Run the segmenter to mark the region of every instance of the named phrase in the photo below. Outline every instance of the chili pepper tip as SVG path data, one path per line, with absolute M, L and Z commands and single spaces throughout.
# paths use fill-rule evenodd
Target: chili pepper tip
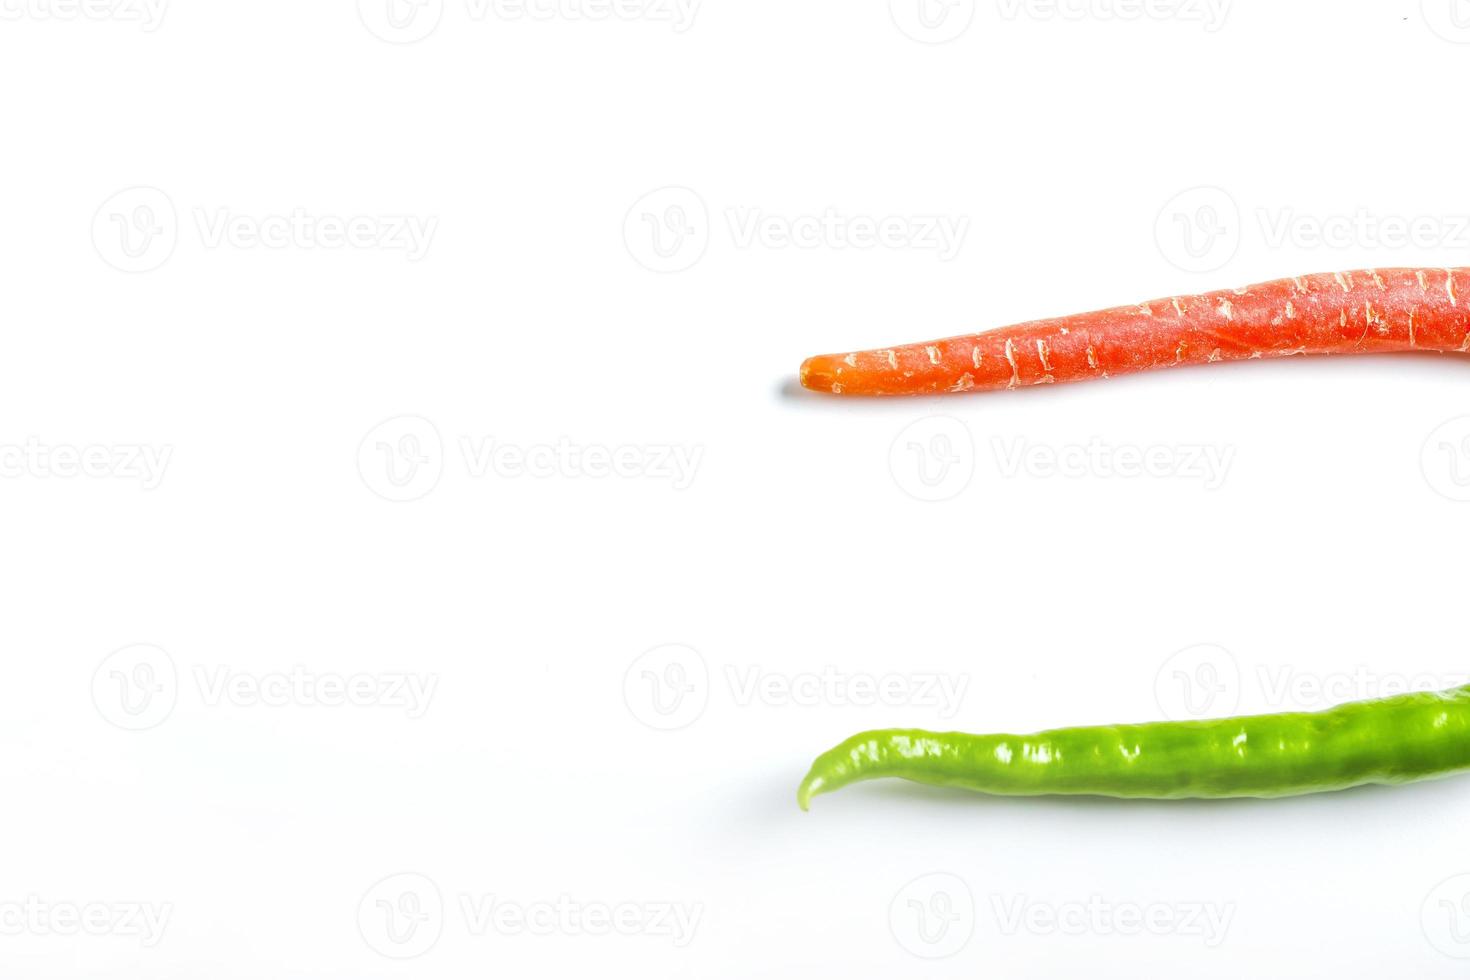
M 797 801 L 799 806 L 803 812 L 809 811 L 810 801 L 812 797 L 825 791 L 824 780 L 813 773 L 809 773 L 798 788 Z

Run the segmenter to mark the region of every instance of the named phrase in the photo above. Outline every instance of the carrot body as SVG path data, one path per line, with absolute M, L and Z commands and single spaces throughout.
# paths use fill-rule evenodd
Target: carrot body
M 1032 321 L 980 333 L 897 347 L 811 357 L 801 367 L 801 384 L 814 390 L 849 395 L 898 395 L 991 390 L 1099 378 L 1178 365 L 1300 354 L 1337 354 L 1409 351 L 1470 352 L 1470 268 L 1450 269 L 1388 269 L 1311 275 L 1191 296 L 1169 298 L 1077 315 Z

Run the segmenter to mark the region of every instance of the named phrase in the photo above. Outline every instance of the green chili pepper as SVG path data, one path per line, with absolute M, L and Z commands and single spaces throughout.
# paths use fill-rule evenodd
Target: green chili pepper
M 1319 712 L 1298 712 L 1209 720 L 1057 729 L 1030 735 L 938 733 L 916 730 L 879 730 L 858 734 L 817 758 L 798 791 L 798 804 L 805 810 L 813 796 L 859 781 L 889 776 L 1001 795 L 1082 795 L 1163 799 L 1285 796 L 1337 790 L 1365 784 L 1395 784 L 1444 775 L 1470 767 L 1470 689 L 1469 685 L 1444 692 L 1415 693 L 1343 705 Z

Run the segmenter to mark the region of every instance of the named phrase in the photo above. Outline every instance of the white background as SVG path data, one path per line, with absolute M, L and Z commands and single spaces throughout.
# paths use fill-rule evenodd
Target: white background
M 623 2 L 615 9 L 435 1 L 390 23 L 383 3 L 172 3 L 165 7 L 4 0 L 0 544 L 5 638 L 0 973 L 30 977 L 633 977 L 1462 976 L 1470 949 L 1469 779 L 1274 802 L 1158 803 L 994 799 L 889 783 L 866 783 L 797 811 L 793 792 L 811 757 L 855 731 L 889 725 L 984 731 L 1303 708 L 1466 678 L 1465 557 L 1470 551 L 1470 369 L 1460 359 L 1402 356 L 1226 365 L 995 395 L 863 403 L 794 391 L 800 358 L 1314 271 L 1470 263 L 1464 100 L 1470 9 L 1435 0 L 1155 5 L 1139 17 L 1112 6 L 963 0 L 921 11 L 911 3 Z M 940 218 L 964 234 L 946 250 L 924 231 Z M 864 245 L 863 227 L 887 220 L 890 243 Z M 964 695 L 946 707 L 927 688 L 939 678 Z M 1148 450 L 1149 473 L 1118 472 Z

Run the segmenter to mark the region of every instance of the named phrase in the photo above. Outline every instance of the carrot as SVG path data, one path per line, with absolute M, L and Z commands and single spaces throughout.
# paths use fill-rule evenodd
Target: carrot
M 1470 353 L 1470 268 L 1438 269 L 1407 268 L 1321 274 L 1279 280 L 1243 288 L 1160 300 L 1065 317 L 1031 321 L 980 333 L 917 344 L 808 358 L 801 367 L 801 384 L 814 390 L 849 395 L 900 395 L 993 390 L 1106 377 L 1178 365 L 1301 354 L 1339 354 L 1411 351 Z

